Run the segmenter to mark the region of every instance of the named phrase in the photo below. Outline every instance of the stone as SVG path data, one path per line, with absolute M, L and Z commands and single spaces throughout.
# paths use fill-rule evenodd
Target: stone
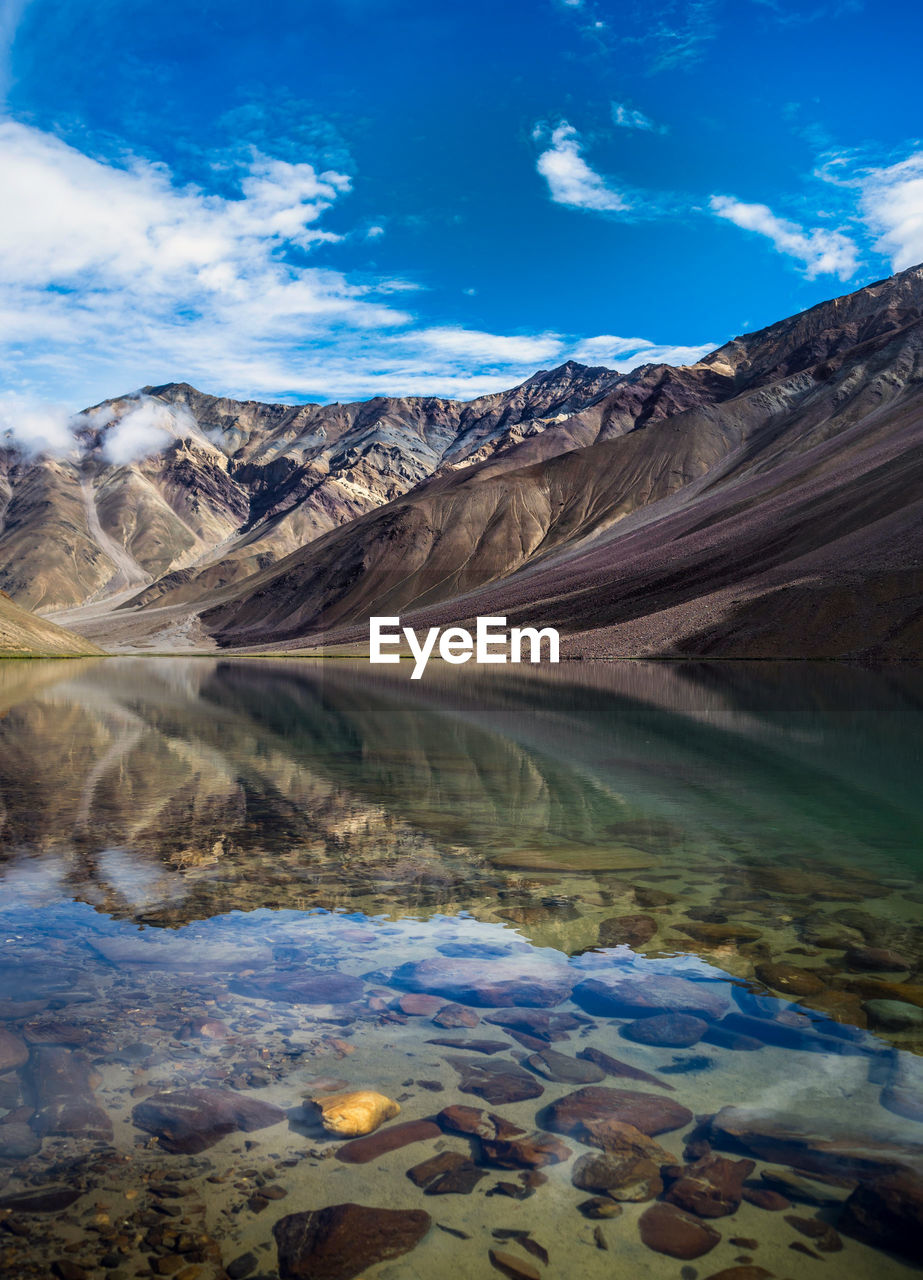
M 639 1224 L 642 1242 L 649 1248 L 657 1252 L 679 1259 L 688 1260 L 703 1256 L 720 1242 L 722 1236 L 714 1228 L 670 1204 L 658 1203 L 647 1208 L 640 1217 Z
M 259 1259 L 254 1252 L 248 1251 L 235 1259 L 225 1267 L 229 1280 L 244 1280 L 256 1270 L 259 1264 Z
M 578 1211 L 584 1216 L 590 1219 L 606 1219 L 620 1216 L 623 1212 L 621 1204 L 606 1196 L 590 1197 L 578 1205 Z
M 112 1141 L 113 1133 L 112 1122 L 105 1111 L 99 1106 L 91 1085 L 91 1070 L 85 1058 L 77 1052 L 60 1046 L 36 1046 L 31 1050 L 30 1075 L 36 1102 L 36 1112 L 31 1122 L 34 1130 L 42 1136 L 57 1135 L 90 1140 Z
M 702 1042 L 733 1051 L 755 1051 L 764 1048 L 765 1042 L 761 1039 L 734 1030 L 732 1025 L 725 1025 L 725 1019 L 720 1022 L 709 1024 L 702 1038 Z
M 29 1045 L 59 1045 L 77 1047 L 88 1044 L 94 1037 L 92 1029 L 85 1026 L 57 1021 L 44 1020 L 25 1023 L 22 1029 L 23 1037 Z
M 435 1119 L 441 1130 L 464 1135 L 491 1138 L 505 1138 L 525 1133 L 526 1131 L 500 1116 L 485 1112 L 478 1108 L 456 1104 L 443 1109 Z
M 567 965 L 538 955 L 519 954 L 486 959 L 462 957 L 432 957 L 422 961 L 399 966 L 392 975 L 392 985 L 412 991 L 440 995 L 459 1004 L 497 1008 L 509 1006 L 548 1007 L 562 1003 L 571 993 L 575 979 Z
M 541 1280 L 539 1271 L 528 1261 L 504 1251 L 490 1249 L 488 1255 L 492 1266 L 511 1280 Z
M 829 1224 L 818 1219 L 809 1219 L 793 1215 L 786 1215 L 785 1222 L 790 1226 L 811 1240 L 816 1248 L 822 1252 L 837 1252 L 842 1250 L 844 1244 L 835 1229 Z
M 847 967 L 852 970 L 863 971 L 869 971 L 896 972 L 908 970 L 912 967 L 911 962 L 900 954 L 890 949 L 870 947 L 858 947 L 847 950 L 845 957 Z
M 527 1058 L 526 1065 L 538 1074 L 551 1081 L 574 1084 L 597 1083 L 605 1078 L 604 1070 L 590 1060 L 573 1058 L 550 1049 L 546 1049 Z
M 744 1181 L 756 1168 L 754 1160 L 744 1159 L 734 1161 L 710 1153 L 686 1168 L 680 1178 L 671 1185 L 665 1200 L 703 1218 L 715 1218 L 730 1215 L 740 1207 Z
M 277 971 L 233 979 L 228 985 L 233 992 L 249 997 L 292 1004 L 337 1005 L 350 1003 L 362 998 L 364 983 L 355 976 L 331 970 L 298 969 Z
M 22 1066 L 29 1060 L 29 1050 L 24 1040 L 19 1036 L 0 1027 L 0 1074 L 15 1070 Z
M 460 1075 L 459 1091 L 476 1094 L 492 1105 L 511 1103 L 541 1096 L 545 1090 L 533 1074 L 512 1061 L 492 1062 L 474 1062 L 449 1055 L 448 1061 Z
M 371 1133 L 386 1121 L 398 1115 L 401 1109 L 397 1102 L 380 1093 L 369 1090 L 336 1093 L 311 1100 L 320 1111 L 321 1122 L 325 1130 L 338 1137 L 359 1137 Z
M 469 1158 L 460 1153 L 452 1152 L 443 1152 L 408 1171 L 407 1176 L 419 1187 L 424 1188 L 424 1195 L 458 1194 L 470 1194 L 479 1181 L 486 1176 L 486 1171 L 477 1167 Z
M 469 1158 L 460 1152 L 446 1151 L 433 1156 L 408 1170 L 406 1176 L 417 1186 L 422 1188 L 439 1176 L 444 1173 L 462 1166 L 470 1162 Z
M 207 1017 L 203 1015 L 198 1015 L 186 1021 L 180 1026 L 175 1034 L 176 1039 L 180 1040 L 195 1039 L 224 1040 L 230 1038 L 231 1034 L 230 1030 L 225 1023 L 217 1019 Z
M 589 1086 L 558 1099 L 546 1109 L 545 1127 L 553 1131 L 571 1135 L 590 1145 L 602 1145 L 593 1128 L 594 1122 L 614 1120 L 630 1125 L 650 1136 L 680 1128 L 690 1123 L 693 1118 L 692 1112 L 678 1103 L 649 1094 L 598 1086 Z
M 136 1105 L 132 1113 L 133 1122 L 139 1128 L 156 1136 L 164 1149 L 175 1154 L 196 1154 L 211 1147 L 227 1134 L 237 1131 L 252 1132 L 278 1123 L 285 1118 L 285 1111 L 272 1104 L 247 1098 L 234 1091 L 202 1088 L 184 1088 L 158 1093 Z
M 840 1207 L 855 1188 L 855 1182 L 831 1178 L 825 1178 L 819 1174 L 816 1179 L 785 1168 L 765 1168 L 760 1171 L 760 1178 L 769 1187 L 790 1199 L 822 1207 Z
M 697 923 L 679 924 L 675 926 L 680 932 L 709 947 L 725 946 L 731 944 L 758 941 L 762 935 L 760 930 L 748 925 L 728 923 L 699 922 Z
M 395 1210 L 345 1203 L 289 1215 L 279 1220 L 272 1230 L 277 1243 L 280 1280 L 351 1280 L 381 1262 L 402 1256 L 415 1248 L 431 1226 L 431 1216 L 422 1210 Z
M 918 1088 L 910 1087 L 903 1087 L 898 1084 L 889 1084 L 882 1089 L 879 1096 L 880 1104 L 884 1108 L 892 1113 L 919 1123 L 923 1121 L 923 1095 Z
M 271 959 L 269 947 L 242 943 L 238 941 L 222 941 L 173 935 L 170 930 L 146 929 L 143 934 L 93 938 L 89 944 L 118 969 L 128 966 L 140 966 L 145 970 L 160 969 L 206 973 L 260 968 Z
M 713 1273 L 705 1280 L 768 1280 L 774 1274 L 759 1265 L 751 1264 L 745 1264 L 723 1269 L 717 1273 Z
M 598 946 L 606 948 L 627 945 L 634 949 L 644 945 L 653 937 L 657 930 L 657 922 L 651 915 L 635 914 L 606 919 L 600 922 L 598 933 Z
M 472 1039 L 466 1040 L 458 1038 L 441 1037 L 428 1039 L 426 1043 L 438 1046 L 480 1053 L 489 1056 L 508 1051 L 510 1047 L 509 1042 L 478 1039 Z
M 697 1043 L 708 1029 L 708 1023 L 697 1017 L 687 1014 L 668 1013 L 638 1019 L 622 1027 L 621 1034 L 626 1038 L 635 1042 L 660 1047 L 689 1047 Z
M 0 1198 L 0 1211 L 7 1210 L 17 1213 L 57 1213 L 69 1207 L 80 1197 L 81 1192 L 72 1187 L 62 1186 L 53 1186 L 42 1188 L 37 1188 Z
M 596 1048 L 587 1047 L 577 1053 L 578 1058 L 592 1062 L 599 1066 L 605 1074 L 617 1078 L 627 1078 L 654 1085 L 667 1091 L 675 1091 L 672 1085 L 654 1076 L 647 1072 L 623 1062 Z
M 401 996 L 397 1002 L 397 1008 L 402 1012 L 410 1016 L 419 1016 L 432 1018 L 439 1010 L 445 1007 L 445 1002 L 441 997 L 415 993 L 410 993 Z
M 677 901 L 676 895 L 663 890 L 645 886 L 634 886 L 634 896 L 637 904 L 643 908 L 654 908 L 669 905 Z
M 785 962 L 763 962 L 755 966 L 756 977 L 766 985 L 785 994 L 800 997 L 821 994 L 825 989 L 825 985 L 821 978 L 810 971 Z
M 516 1007 L 496 1010 L 484 1015 L 483 1021 L 501 1026 L 511 1032 L 524 1033 L 539 1041 L 552 1042 L 568 1039 L 568 1031 L 577 1030 L 586 1020 L 568 1013 L 538 1009 Z
M 903 1169 L 860 1184 L 850 1196 L 838 1221 L 839 1229 L 877 1247 L 903 1254 L 917 1264 L 919 1260 L 920 1241 L 923 1236 L 923 1177 L 918 1170 Z
M 728 1007 L 727 997 L 715 984 L 659 974 L 627 976 L 608 974 L 604 979 L 599 976 L 582 981 L 573 990 L 573 1001 L 593 1016 L 630 1018 L 663 1013 L 686 1013 L 712 1020 L 720 1019 Z
M 557 1138 L 550 1134 L 534 1130 L 519 1137 L 504 1137 L 490 1138 L 482 1135 L 480 1142 L 482 1157 L 486 1163 L 502 1168 L 536 1169 L 568 1160 L 572 1154 L 571 1150 Z
M 442 1006 L 432 1018 L 434 1024 L 446 1029 L 463 1027 L 470 1028 L 477 1026 L 481 1018 L 472 1010 L 458 1004 L 450 1003 Z
M 653 1199 L 662 1192 L 663 1186 L 658 1163 L 642 1156 L 618 1156 L 605 1153 L 587 1153 L 578 1159 L 572 1171 L 572 1184 L 580 1189 L 605 1194 L 619 1201 L 639 1202 Z
M 440 1137 L 442 1132 L 438 1125 L 429 1120 L 415 1120 L 379 1129 L 370 1136 L 357 1138 L 338 1147 L 335 1154 L 337 1159 L 343 1162 L 353 1164 L 363 1164 L 386 1154 L 417 1142 Z
M 0 1123 L 0 1161 L 13 1162 L 30 1157 L 38 1152 L 41 1147 L 41 1138 L 36 1135 L 27 1123 L 20 1122 Z
M 720 1024 L 727 1030 L 766 1043 L 807 1052 L 829 1053 L 840 1056 L 861 1055 L 864 1049 L 848 1039 L 818 1032 L 813 1021 L 800 1013 L 784 1010 L 773 1017 L 754 1017 L 735 1012 L 728 1015 Z
M 758 1208 L 772 1212 L 779 1212 L 791 1207 L 790 1201 L 783 1195 L 768 1188 L 756 1187 L 744 1187 L 742 1191 L 742 1199 Z
M 899 1000 L 885 999 L 872 999 L 864 1002 L 862 1007 L 867 1016 L 870 1029 L 892 1032 L 917 1031 L 923 1030 L 923 1008 Z

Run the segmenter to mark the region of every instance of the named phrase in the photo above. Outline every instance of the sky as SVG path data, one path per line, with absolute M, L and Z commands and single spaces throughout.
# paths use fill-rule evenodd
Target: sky
M 269 0 L 0 0 L 0 419 L 41 435 L 45 412 L 71 412 L 147 385 L 183 380 L 214 394 L 269 400 L 352 400 L 380 394 L 472 397 L 505 388 L 568 359 L 625 370 L 647 362 L 689 363 L 733 337 L 923 261 L 923 126 L 918 85 L 923 9 L 916 3 L 861 0 L 454 0 Z

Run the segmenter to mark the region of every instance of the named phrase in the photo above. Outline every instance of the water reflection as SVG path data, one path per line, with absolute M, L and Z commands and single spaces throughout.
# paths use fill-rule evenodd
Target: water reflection
M 144 1265 L 205 1276 L 253 1251 L 252 1274 L 302 1274 L 290 1250 L 307 1247 L 293 1211 L 350 1201 L 406 1214 L 438 1202 L 437 1226 L 384 1275 L 485 1274 L 488 1247 L 541 1259 L 523 1240 L 540 1240 L 561 1275 L 579 1242 L 583 1275 L 610 1275 L 612 1251 L 635 1275 L 668 1276 L 698 1248 L 716 1274 L 750 1252 L 777 1274 L 809 1274 L 818 1256 L 847 1247 L 850 1275 L 905 1275 L 919 1184 L 874 1199 L 876 1178 L 913 1178 L 922 1152 L 909 1132 L 923 1120 L 915 1055 L 923 1045 L 919 771 L 923 736 L 922 673 L 790 664 L 578 664 L 529 672 L 429 670 L 423 682 L 349 662 L 118 659 L 0 664 L 0 930 L 0 1223 L 12 1221 L 16 1274 L 44 1276 L 62 1244 L 19 1199 L 38 1185 L 86 1267 Z M 436 1117 L 410 1150 L 377 1146 L 369 1163 L 343 1155 L 302 1097 L 343 1087 L 379 1090 L 404 1108 L 399 1124 Z M 458 1105 L 490 1105 L 529 1134 L 499 1165 L 493 1139 L 459 1128 Z M 182 1186 L 188 1239 L 164 1229 L 166 1175 Z M 628 1143 L 613 1118 L 662 1137 L 661 1155 Z M 379 1274 L 371 1245 L 354 1259 L 336 1274 Z M 447 1148 L 458 1157 L 407 1181 L 406 1169 Z M 114 1196 L 103 1232 L 87 1230 L 104 1185 Z M 730 1220 L 712 1241 L 705 1200 Z M 569 1102 L 576 1087 L 627 1092 Z M 669 1252 L 680 1210 L 686 1250 Z M 795 1207 L 786 1216 L 770 1210 L 783 1191 Z M 178 1108 L 194 1138 L 177 1136 Z

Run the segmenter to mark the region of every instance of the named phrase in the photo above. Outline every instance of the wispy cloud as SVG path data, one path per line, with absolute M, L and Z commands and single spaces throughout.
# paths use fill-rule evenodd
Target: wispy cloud
M 710 343 L 695 346 L 658 344 L 644 338 L 625 338 L 612 335 L 601 335 L 584 340 L 575 347 L 572 353 L 574 359 L 590 365 L 602 365 L 625 373 L 644 364 L 667 364 L 678 366 L 695 364 L 720 344 Z
M 636 130 L 659 133 L 666 132 L 666 127 L 659 125 L 639 110 L 630 107 L 623 103 L 611 102 L 611 114 L 613 122 L 617 127 Z
M 801 263 L 806 277 L 811 279 L 823 274 L 832 274 L 843 280 L 849 279 L 858 269 L 858 248 L 852 239 L 840 230 L 817 228 L 807 231 L 798 224 L 778 217 L 765 204 L 748 204 L 729 196 L 713 195 L 708 204 L 714 214 L 745 230 L 751 231 L 766 237 L 778 251 Z
M 567 121 L 560 123 L 547 137 L 547 131 L 541 126 L 536 127 L 535 136 L 546 140 L 549 144 L 537 159 L 537 170 L 545 178 L 553 201 L 574 208 L 605 212 L 620 212 L 628 209 L 629 205 L 622 195 L 603 177 L 590 168 L 581 154 L 583 146 L 579 133 Z
M 923 151 L 917 151 L 901 161 L 888 166 L 868 169 L 861 176 L 860 212 L 876 238 L 874 248 L 889 259 L 893 270 L 898 271 L 923 262 Z

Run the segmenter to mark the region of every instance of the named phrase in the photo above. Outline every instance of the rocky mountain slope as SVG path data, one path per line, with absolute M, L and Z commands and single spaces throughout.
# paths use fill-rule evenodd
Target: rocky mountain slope
M 569 651 L 588 654 L 693 653 L 728 656 L 919 656 L 923 646 L 923 269 L 916 268 L 728 344 L 691 369 L 637 371 L 564 426 L 573 432 L 589 418 L 596 443 L 522 466 L 529 445 L 457 476 L 438 477 L 405 497 L 328 535 L 244 584 L 201 615 L 221 645 L 243 645 L 309 637 L 359 638 L 369 613 L 403 614 L 418 627 L 492 613 L 559 628 L 570 637 Z
M 103 653 L 98 647 L 85 639 L 49 621 L 37 617 L 10 600 L 4 593 L 0 592 L 0 657 L 56 656 L 60 657 L 97 655 Z

